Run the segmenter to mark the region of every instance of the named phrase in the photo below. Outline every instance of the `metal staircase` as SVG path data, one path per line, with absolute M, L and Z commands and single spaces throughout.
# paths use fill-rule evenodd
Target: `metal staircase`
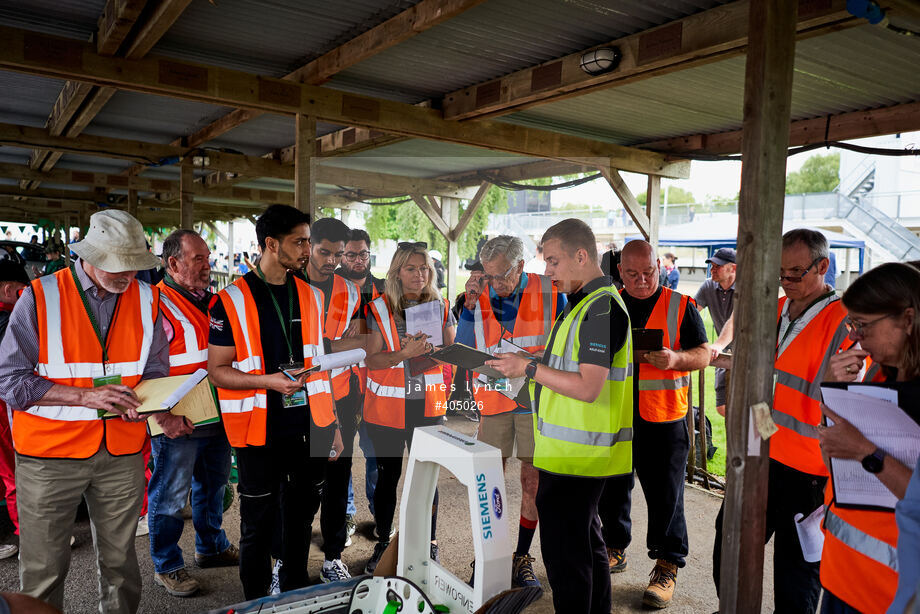
M 920 238 L 883 212 L 868 204 L 858 197 L 852 198 L 837 192 L 837 216 L 848 233 L 864 240 L 874 252 L 879 252 L 888 256 L 888 260 L 901 261 L 920 260 Z

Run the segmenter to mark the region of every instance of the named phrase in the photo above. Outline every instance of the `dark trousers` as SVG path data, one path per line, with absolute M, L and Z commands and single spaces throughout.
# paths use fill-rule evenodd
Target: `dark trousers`
M 804 560 L 793 517 L 799 512 L 806 516 L 823 504 L 823 493 L 827 478 L 798 471 L 771 459 L 769 467 L 765 542 L 775 535 L 774 546 L 774 611 L 783 614 L 814 614 L 817 609 L 821 591 L 819 576 L 819 563 L 809 563 Z M 713 575 L 718 593 L 720 584 L 722 532 L 724 511 L 724 503 L 716 519 L 716 532 L 713 555 Z
M 605 487 L 605 479 L 566 476 L 540 471 L 536 503 L 540 521 L 539 525 L 542 556 L 553 595 L 554 610 L 560 614 L 609 614 L 612 606 L 609 565 L 598 516 L 598 504 Z
M 312 521 L 320 505 L 321 490 L 329 461 L 328 454 L 334 434 L 334 426 L 323 428 L 313 427 L 310 436 L 286 439 L 276 437 L 265 446 L 236 448 L 239 476 L 238 490 L 240 497 L 241 532 L 240 545 L 240 575 L 245 598 L 248 600 L 267 596 L 271 581 L 271 551 L 277 523 L 280 517 L 281 529 L 280 557 L 284 562 L 279 575 L 281 591 L 286 591 L 308 586 L 307 563 Z
M 374 447 L 378 471 L 377 484 L 374 495 L 374 505 L 379 542 L 389 542 L 389 536 L 396 510 L 398 484 L 402 470 L 402 458 L 404 449 L 411 449 L 414 428 L 439 424 L 443 421 L 442 417 L 430 418 L 424 417 L 424 401 L 406 400 L 406 428 L 402 429 L 386 427 L 369 423 L 365 423 L 367 433 Z M 439 491 L 435 491 L 431 538 L 435 538 L 437 508 Z
M 683 568 L 688 550 L 688 538 L 684 510 L 684 483 L 689 447 L 689 437 L 685 420 L 663 423 L 647 422 L 636 414 L 634 418 L 633 460 L 635 474 L 607 478 L 599 509 L 607 547 L 625 549 L 631 541 L 631 494 L 635 481 L 634 475 L 638 475 L 648 509 L 647 547 L 651 560 L 663 559 Z
M 329 462 L 322 496 L 321 529 L 323 537 L 323 551 L 327 560 L 340 559 L 347 539 L 345 521 L 355 436 L 357 431 L 357 414 L 359 403 L 363 398 L 359 395 L 356 385 L 352 385 L 350 394 L 336 401 L 336 411 L 340 423 L 344 450 L 337 460 Z

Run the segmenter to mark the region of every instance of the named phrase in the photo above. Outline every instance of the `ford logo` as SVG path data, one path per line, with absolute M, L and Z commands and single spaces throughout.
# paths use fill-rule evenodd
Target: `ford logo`
M 493 489 L 492 494 L 492 498 L 493 510 L 495 514 L 496 518 L 501 519 L 503 512 L 503 503 L 501 493 L 497 487 Z

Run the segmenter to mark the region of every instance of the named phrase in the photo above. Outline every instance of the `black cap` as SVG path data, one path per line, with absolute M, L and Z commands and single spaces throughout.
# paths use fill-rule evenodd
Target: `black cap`
M 0 260 L 0 282 L 19 282 L 28 285 L 30 280 L 23 266 L 17 262 L 10 259 Z
M 719 248 L 713 255 L 713 256 L 705 261 L 706 263 L 710 263 L 718 265 L 724 265 L 729 263 L 736 264 L 736 251 L 734 248 Z

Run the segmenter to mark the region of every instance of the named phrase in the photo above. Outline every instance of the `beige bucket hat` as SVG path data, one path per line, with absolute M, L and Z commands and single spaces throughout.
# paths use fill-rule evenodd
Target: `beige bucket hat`
M 95 212 L 90 218 L 89 230 L 83 240 L 71 245 L 70 249 L 89 264 L 109 273 L 117 273 L 127 271 L 147 270 L 159 266 L 161 260 L 148 251 L 146 240 L 141 223 L 127 212 L 114 209 Z

